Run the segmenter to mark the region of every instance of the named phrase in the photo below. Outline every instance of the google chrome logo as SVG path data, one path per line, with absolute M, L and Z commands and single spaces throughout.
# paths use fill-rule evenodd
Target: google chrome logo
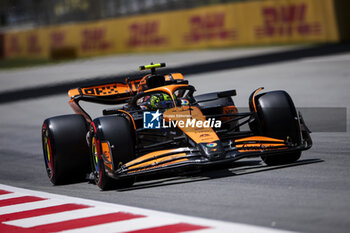
M 217 146 L 217 143 L 209 143 L 205 145 L 207 146 L 206 147 L 212 148 Z

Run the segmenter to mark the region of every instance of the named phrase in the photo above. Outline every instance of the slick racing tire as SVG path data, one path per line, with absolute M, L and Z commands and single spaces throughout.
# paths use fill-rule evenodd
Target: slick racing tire
M 260 157 L 262 158 L 262 159 L 265 163 L 266 164 L 270 166 L 287 164 L 296 162 L 301 156 L 301 151 L 296 152 L 288 153 L 287 153 L 279 155 L 265 156 Z
M 273 91 L 257 95 L 255 100 L 258 118 L 259 128 L 263 136 L 286 140 L 294 144 L 301 145 L 301 137 L 300 124 L 298 119 L 298 115 L 291 97 L 284 91 Z M 301 155 L 301 151 L 285 153 L 269 156 L 261 156 L 262 160 L 268 165 L 276 165 L 292 163 L 298 160 Z
M 90 129 L 91 138 L 90 149 L 90 158 L 95 182 L 101 190 L 105 190 L 126 188 L 132 186 L 135 180 L 135 177 L 118 179 L 112 178 L 113 174 L 112 173 L 118 169 L 122 165 L 134 159 L 134 134 L 129 122 L 126 118 L 117 116 L 109 116 L 105 117 L 96 118 L 91 124 Z M 110 161 L 107 161 L 104 150 L 102 152 L 102 143 L 108 142 L 110 153 Z
M 72 182 L 82 181 L 90 169 L 89 158 L 89 151 L 86 139 L 86 134 L 88 130 L 87 124 L 83 116 L 75 114 L 71 115 L 66 115 L 49 118 L 44 121 L 42 128 L 42 142 L 45 166 L 49 179 L 54 185 L 71 183 Z

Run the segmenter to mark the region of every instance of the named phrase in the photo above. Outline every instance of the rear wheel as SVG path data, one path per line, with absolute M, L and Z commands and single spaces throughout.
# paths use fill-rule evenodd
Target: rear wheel
M 93 170 L 95 182 L 100 188 L 102 190 L 106 190 L 130 187 L 134 184 L 135 178 L 113 179 L 113 172 L 117 170 L 122 165 L 134 159 L 134 140 L 133 133 L 128 120 L 122 117 L 114 116 L 96 118 L 91 125 L 91 131 L 90 129 L 91 139 L 90 158 Z M 106 156 L 106 152 L 101 143 L 108 145 L 110 156 Z
M 286 140 L 296 145 L 300 145 L 301 141 L 301 135 L 300 126 L 296 109 L 290 96 L 284 91 L 273 91 L 258 95 L 255 100 L 258 118 L 258 121 L 255 122 L 256 126 L 252 128 L 259 131 L 257 133 L 269 137 Z M 301 155 L 301 150 L 296 152 L 285 153 L 269 156 L 262 156 L 262 160 L 268 165 L 277 165 L 291 163 L 297 161 Z
M 90 169 L 88 146 L 86 142 L 87 125 L 85 119 L 80 115 L 73 114 L 75 115 L 66 115 L 49 118 L 44 121 L 42 128 L 42 141 L 44 160 L 47 174 L 51 182 L 55 185 L 60 184 L 64 184 L 83 180 Z

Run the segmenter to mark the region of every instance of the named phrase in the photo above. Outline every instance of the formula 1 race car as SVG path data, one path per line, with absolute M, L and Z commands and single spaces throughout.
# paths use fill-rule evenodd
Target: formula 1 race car
M 181 73 L 174 73 L 162 75 L 156 73 L 156 68 L 165 67 L 164 63 L 152 64 L 140 67 L 140 71 L 150 69 L 151 73 L 139 79 L 126 79 L 122 81 L 94 86 L 87 86 L 69 90 L 70 105 L 77 114 L 58 116 L 46 119 L 42 127 L 42 141 L 45 164 L 48 176 L 53 184 L 61 184 L 90 175 L 96 184 L 103 190 L 114 188 L 123 188 L 132 186 L 137 176 L 166 172 L 188 171 L 215 164 L 228 163 L 250 157 L 260 157 L 268 165 L 275 165 L 293 163 L 299 159 L 303 150 L 309 149 L 312 145 L 309 131 L 305 124 L 301 114 L 297 112 L 290 96 L 283 90 L 260 93 L 263 88 L 257 89 L 249 96 L 249 112 L 239 112 L 231 98 L 237 94 L 235 90 L 194 95 L 195 88 L 186 81 Z M 115 105 L 103 111 L 103 116 L 94 119 L 80 106 L 79 101 Z M 241 130 L 244 124 L 248 130 Z

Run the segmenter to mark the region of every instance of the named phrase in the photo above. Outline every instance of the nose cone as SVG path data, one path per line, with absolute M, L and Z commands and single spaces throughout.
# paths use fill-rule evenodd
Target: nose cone
M 199 143 L 198 146 L 203 156 L 207 157 L 210 161 L 213 161 L 223 159 L 225 158 L 225 155 L 223 147 L 221 142 L 219 141 L 213 141 L 215 142 L 207 143 Z

